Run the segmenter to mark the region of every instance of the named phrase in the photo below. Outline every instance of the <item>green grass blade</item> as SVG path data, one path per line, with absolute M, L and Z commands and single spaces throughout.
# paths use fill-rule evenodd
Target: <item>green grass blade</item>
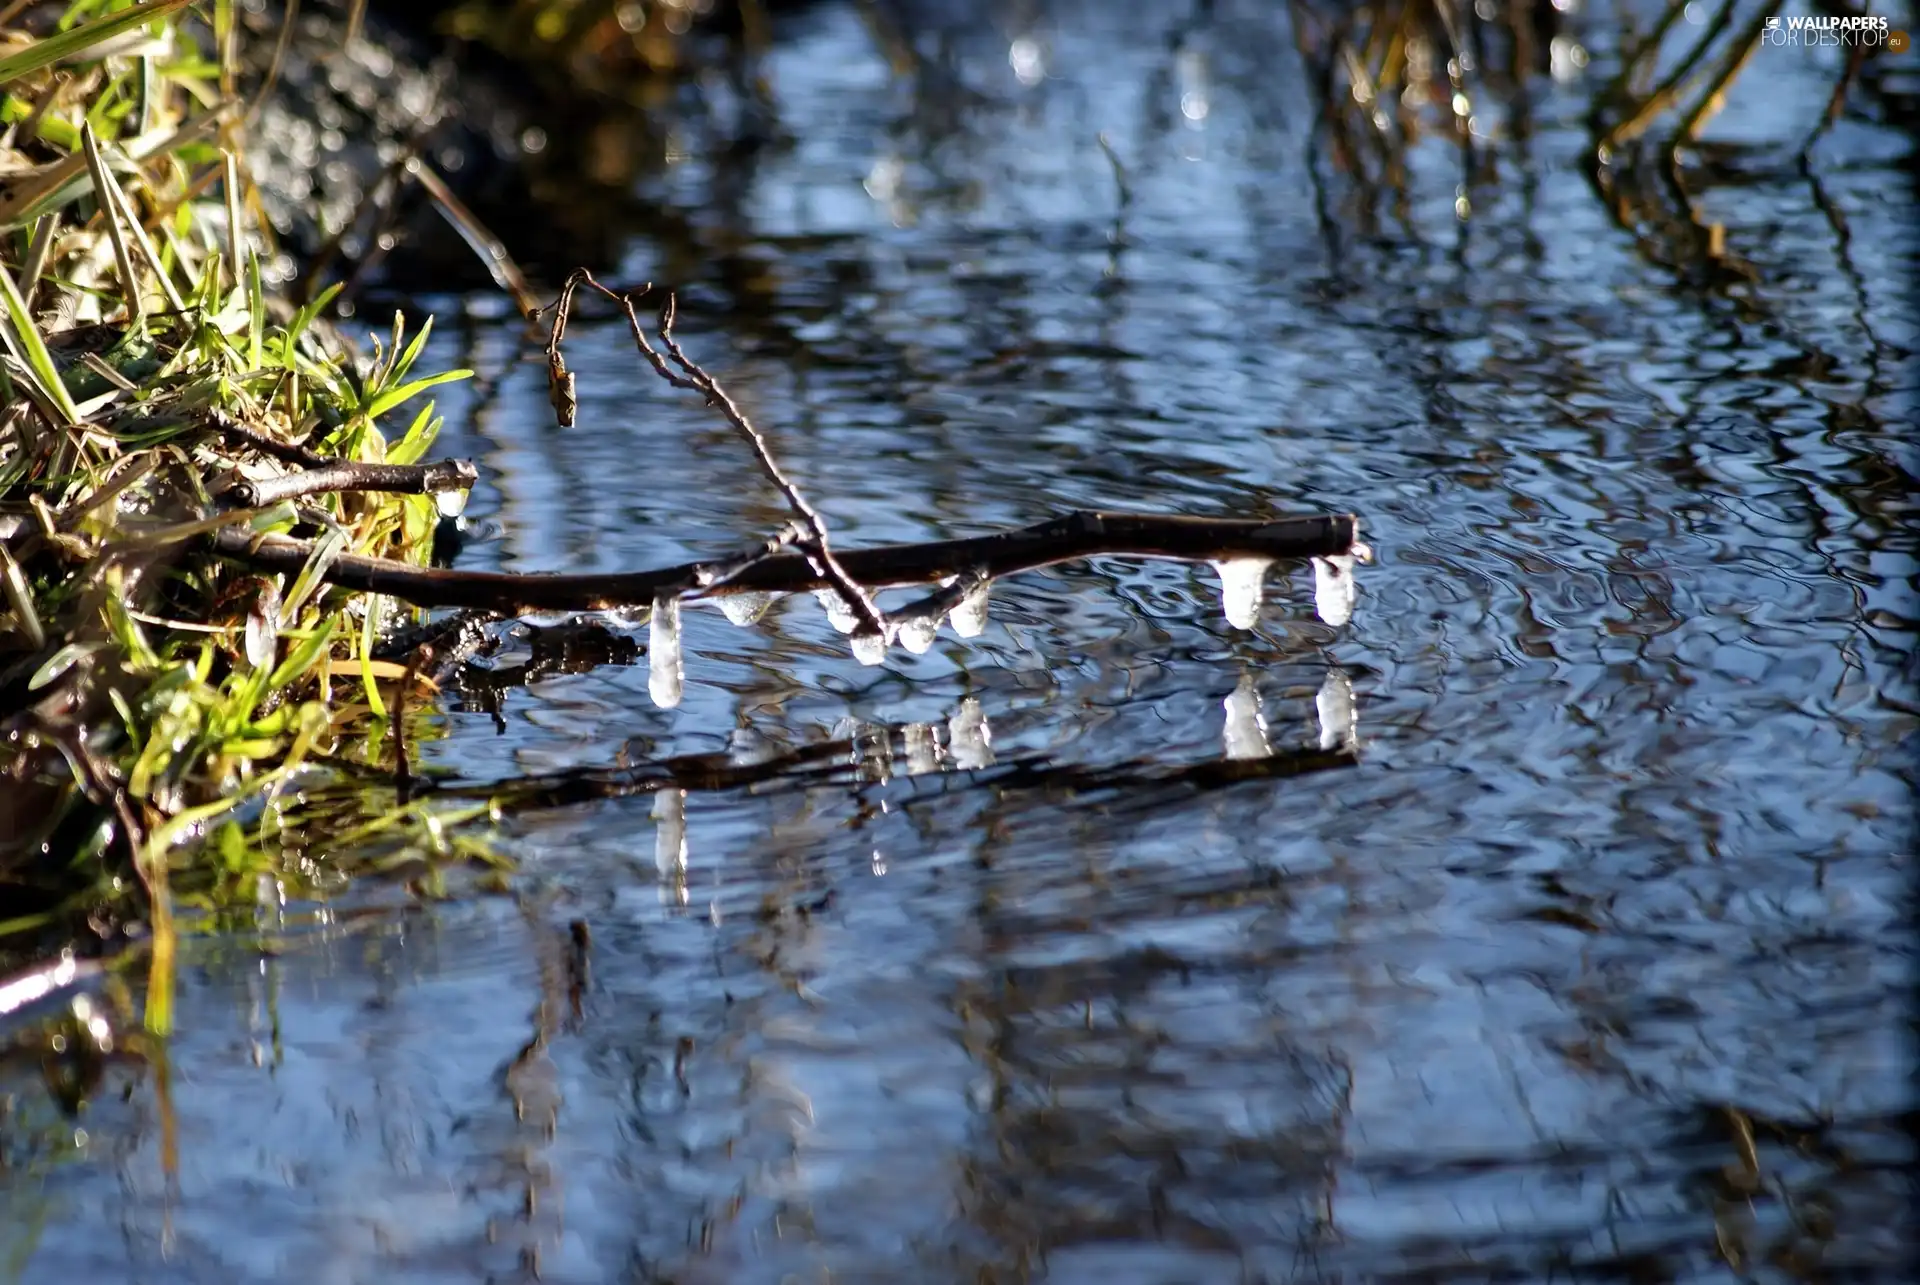
M 473 372 L 464 368 L 428 376 L 382 393 L 369 404 L 366 413 L 369 419 L 375 419 L 382 414 L 430 387 L 456 380 L 470 378 Z
M 185 8 L 192 0 L 153 0 L 133 8 L 101 17 L 65 32 L 36 42 L 19 52 L 0 60 L 0 85 L 83 53 L 90 48 L 122 33 Z
M 268 688 L 276 691 L 305 675 L 329 646 L 337 623 L 337 618 L 330 618 L 294 649 L 268 679 Z
M 82 418 L 60 375 L 59 371 L 35 324 L 29 307 L 4 263 L 0 263 L 0 302 L 4 303 L 8 328 L 8 345 L 44 386 L 44 393 L 69 423 L 80 423 Z
M 422 327 L 396 358 L 389 372 L 387 383 L 403 380 L 410 371 L 431 334 L 433 327 L 433 317 L 428 314 Z
M 247 287 L 248 334 L 248 370 L 258 371 L 264 362 L 264 336 L 265 311 L 259 254 L 250 250 L 247 255 L 246 283 Z
M 367 703 L 375 718 L 385 721 L 387 712 L 372 669 L 372 658 L 375 640 L 375 623 L 380 601 L 378 596 L 370 595 L 367 600 L 362 632 L 359 662 Z
M 130 331 L 140 331 L 145 319 L 145 297 L 128 248 L 128 234 L 122 223 L 122 209 L 116 200 L 117 186 L 108 170 L 91 122 L 82 124 L 81 135 L 82 147 L 96 192 L 96 201 L 105 224 L 128 309 Z

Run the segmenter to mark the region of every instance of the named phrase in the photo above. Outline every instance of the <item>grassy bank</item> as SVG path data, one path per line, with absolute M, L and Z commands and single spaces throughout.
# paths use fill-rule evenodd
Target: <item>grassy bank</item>
M 430 325 L 394 318 L 386 334 L 355 353 L 323 321 L 328 295 L 296 310 L 278 296 L 246 161 L 246 110 L 233 4 L 159 0 L 132 7 L 82 0 L 67 7 L 0 5 L 0 168 L 0 636 L 0 957 L 22 958 L 69 940 L 78 929 L 151 943 L 150 1027 L 165 1028 L 174 914 L 183 908 L 249 914 L 260 901 L 329 890 L 367 864 L 410 871 L 429 887 L 446 862 L 486 855 L 480 842 L 393 787 L 394 770 L 429 728 L 397 726 L 431 694 L 425 679 L 376 654 L 377 637 L 393 622 L 382 601 L 324 587 L 319 563 L 345 552 L 424 562 L 446 496 L 344 490 L 261 504 L 261 481 L 342 461 L 409 465 L 424 458 L 439 426 L 429 389 L 464 372 L 426 371 L 418 363 Z M 221 564 L 203 544 L 208 532 L 234 527 L 315 537 L 319 551 L 299 576 L 266 578 Z

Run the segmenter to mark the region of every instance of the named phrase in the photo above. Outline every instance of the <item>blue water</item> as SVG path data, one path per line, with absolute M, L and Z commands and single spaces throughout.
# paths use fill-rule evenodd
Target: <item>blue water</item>
M 621 277 L 679 285 L 682 340 L 731 387 L 846 545 L 980 533 L 1080 506 L 1219 516 L 1354 510 L 1374 551 L 1349 625 L 1319 618 L 1309 567 L 1274 568 L 1257 629 L 1231 629 L 1207 568 L 1097 560 L 997 583 L 987 633 L 862 667 L 810 598 L 781 603 L 754 629 L 687 607 L 685 700 L 657 708 L 641 662 L 540 679 L 493 710 L 451 695 L 425 756 L 465 783 L 586 772 L 698 753 L 747 764 L 825 743 L 826 770 L 503 814 L 496 839 L 521 864 L 514 893 L 420 905 L 364 885 L 332 909 L 292 901 L 269 937 L 195 942 L 165 1063 L 116 1063 L 73 1134 L 22 1068 L 0 1087 L 42 1131 L 0 1175 L 1 1247 L 23 1279 L 549 1280 L 1198 1282 L 1400 1278 L 1889 1279 L 1907 1259 L 1912 953 L 1906 925 L 1916 704 L 1913 139 L 1892 123 L 1920 64 L 1884 62 L 1802 167 L 1794 156 L 1838 69 L 1833 59 L 1763 49 L 1685 164 L 1699 226 L 1720 226 L 1727 260 L 1704 274 L 1682 219 L 1615 220 L 1583 169 L 1591 96 L 1618 61 L 1611 9 L 1568 26 L 1588 62 L 1479 105 L 1483 172 L 1468 181 L 1444 131 L 1410 145 L 1399 195 L 1355 175 L 1328 146 L 1286 17 L 1223 2 L 1209 18 L 1173 4 L 997 6 L 965 20 L 829 3 L 784 20 L 765 68 L 789 145 L 714 161 L 736 103 L 714 87 L 639 194 L 674 217 L 634 229 Z M 433 360 L 482 372 L 444 397 L 444 450 L 482 463 L 473 514 L 500 526 L 462 565 L 528 570 L 637 568 L 730 550 L 785 520 L 780 500 L 716 417 L 652 379 L 617 319 L 588 311 L 568 331 L 581 421 L 554 428 L 539 353 L 481 302 L 442 298 Z M 1212 772 L 1230 749 L 1268 771 Z

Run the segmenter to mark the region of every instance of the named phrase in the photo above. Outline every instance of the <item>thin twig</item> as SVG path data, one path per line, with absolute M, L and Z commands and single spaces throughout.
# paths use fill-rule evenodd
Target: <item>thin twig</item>
M 1357 521 L 1352 514 L 1317 515 L 1261 521 L 1078 511 L 1047 522 L 987 536 L 851 550 L 840 556 L 847 573 L 875 586 L 926 584 L 975 570 L 989 580 L 1070 560 L 1110 556 L 1201 562 L 1240 558 L 1299 559 L 1345 555 L 1356 551 Z M 753 562 L 726 581 L 701 590 L 702 576 L 714 564 L 694 563 L 640 572 L 571 574 L 481 572 L 422 568 L 392 560 L 342 555 L 328 565 L 321 579 L 341 588 L 390 596 L 423 607 L 471 607 L 512 615 L 530 612 L 610 610 L 651 603 L 661 594 L 691 593 L 697 596 L 805 592 L 831 586 L 812 558 L 801 552 L 785 552 Z M 209 533 L 218 555 L 263 572 L 300 572 L 313 556 L 313 542 L 229 528 Z
M 1680 59 L 1668 76 L 1630 112 L 1608 129 L 1597 143 L 1596 154 L 1604 160 L 1635 140 L 1651 126 L 1655 120 L 1682 96 L 1683 88 L 1694 76 L 1710 49 L 1731 24 L 1736 12 L 1732 0 L 1726 0 L 1709 21 L 1706 30 L 1693 49 Z
M 699 590 L 710 591 L 730 582 L 753 567 L 799 543 L 803 533 L 797 523 L 789 523 L 764 541 L 761 546 L 733 558 L 698 565 L 695 572 L 693 587 Z
M 406 160 L 405 169 L 427 192 L 436 208 L 476 254 L 499 286 L 511 295 L 523 316 L 532 317 L 539 311 L 537 299 L 525 275 L 499 238 L 487 229 L 425 160 L 416 155 Z
M 1728 87 L 1744 68 L 1762 43 L 1765 18 L 1755 14 L 1745 31 L 1739 36 L 1736 46 L 1700 99 L 1685 116 L 1678 131 L 1668 144 L 1669 157 L 1683 145 L 1693 145 L 1701 128 L 1722 108 Z
M 669 293 L 659 318 L 660 340 L 666 356 L 649 341 L 633 303 L 634 298 L 649 293 L 650 285 L 633 292 L 616 292 L 599 283 L 583 268 L 569 278 L 569 284 L 585 283 L 622 306 L 638 349 L 658 375 L 672 386 L 699 393 L 750 446 L 763 469 L 807 528 L 809 539 L 796 545 L 814 569 L 849 605 L 859 619 L 862 631 L 885 636 L 886 620 L 870 596 L 832 553 L 825 521 L 775 459 L 765 439 L 717 380 L 686 355 L 672 335 L 676 312 L 675 296 Z M 564 317 L 556 316 L 556 325 L 564 329 Z M 562 305 L 569 302 L 570 291 L 561 300 Z
M 661 314 L 660 331 L 661 341 L 671 359 L 749 443 L 764 470 L 809 529 L 811 540 L 799 546 L 817 572 L 823 574 L 846 600 L 868 630 L 883 637 L 887 629 L 882 615 L 866 590 L 849 575 L 830 550 L 828 531 L 824 520 L 780 466 L 765 440 L 717 380 L 686 356 L 671 333 L 676 313 L 675 297 L 670 293 Z

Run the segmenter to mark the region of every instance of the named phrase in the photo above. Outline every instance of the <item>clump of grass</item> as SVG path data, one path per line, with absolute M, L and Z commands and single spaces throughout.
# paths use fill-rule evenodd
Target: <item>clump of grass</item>
M 417 748 L 430 726 L 390 727 L 420 705 L 420 678 L 374 655 L 387 605 L 325 587 L 322 564 L 344 552 L 425 562 L 437 517 L 434 496 L 342 492 L 254 509 L 233 505 L 234 488 L 248 480 L 328 461 L 413 463 L 427 452 L 441 423 L 426 390 L 467 372 L 419 373 L 430 322 L 411 332 L 399 317 L 368 359 L 353 353 L 323 320 L 331 291 L 296 310 L 281 302 L 263 265 L 254 198 L 245 177 L 232 4 L 217 0 L 204 28 L 184 0 L 126 6 L 80 0 L 62 7 L 0 5 L 31 27 L 0 31 L 0 615 L 0 959 L 44 948 L 87 922 L 98 934 L 151 934 L 148 1025 L 165 1029 L 174 909 L 245 910 L 264 896 L 327 892 L 359 868 L 402 867 L 430 888 L 444 862 L 488 857 L 485 845 L 452 824 L 467 817 L 396 802 L 385 763 L 395 743 Z M 201 537 L 231 525 L 316 535 L 316 555 L 297 577 L 247 575 L 213 559 Z M 359 787 L 315 794 L 316 782 L 346 780 Z

